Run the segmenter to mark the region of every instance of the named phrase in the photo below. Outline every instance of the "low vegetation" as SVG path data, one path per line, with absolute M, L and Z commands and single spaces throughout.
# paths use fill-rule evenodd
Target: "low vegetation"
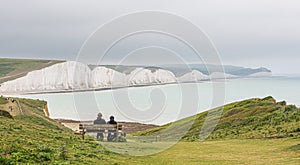
M 209 165 L 214 164 L 222 164 L 226 165 L 231 164 L 254 164 L 252 165 L 261 164 L 289 164 L 293 165 L 295 164 L 299 164 L 300 156 L 300 152 L 299 148 L 300 144 L 299 139 L 295 138 L 279 138 L 275 139 L 236 139 L 218 140 L 214 140 L 199 142 L 179 142 L 170 148 L 161 152 L 151 155 L 147 156 L 135 157 L 135 161 L 140 162 L 137 164 L 155 164 L 159 165 L 164 164 L 180 165 L 193 164 L 205 164 Z M 124 148 L 126 144 L 119 144 L 119 143 L 115 146 L 122 148 Z
M 146 135 L 158 135 L 167 139 L 171 136 L 177 136 L 175 135 L 182 132 L 188 128 L 184 127 L 189 124 L 191 126 L 186 134 L 182 138 L 183 141 L 198 141 L 204 133 L 214 131 L 208 136 L 207 140 L 220 139 L 244 139 L 267 138 L 299 137 L 300 133 L 300 109 L 293 105 L 286 105 L 286 101 L 276 102 L 275 99 L 270 96 L 262 99 L 255 98 L 226 105 L 223 107 L 218 108 L 172 123 L 156 128 L 136 133 L 135 135 L 141 136 Z M 215 115 L 210 115 L 209 117 L 211 121 L 218 121 L 215 128 L 211 125 L 206 126 L 202 131 L 201 129 L 209 113 L 213 113 L 215 112 L 222 112 L 221 116 Z
M 11 115 L 7 109 L 0 110 L 0 164 L 199 164 L 270 164 L 296 164 L 300 158 L 298 130 L 299 124 L 299 109 L 294 106 L 287 106 L 284 102 L 276 103 L 273 98 L 269 97 L 264 99 L 253 99 L 231 104 L 225 106 L 220 123 L 207 141 L 194 141 L 198 135 L 195 127 L 201 126 L 201 122 L 205 117 L 205 113 L 194 116 L 194 123 L 182 141 L 153 155 L 143 156 L 131 156 L 128 154 L 118 154 L 117 149 L 123 150 L 130 146 L 132 151 L 137 151 L 141 145 L 150 146 L 144 150 L 153 150 L 153 146 L 162 146 L 166 143 L 162 141 L 156 142 L 143 142 L 137 143 L 133 141 L 129 141 L 125 143 L 112 143 L 106 142 L 107 145 L 100 143 L 89 137 L 84 140 L 69 129 L 63 126 L 58 122 L 44 116 L 42 108 L 46 105 L 46 101 L 14 98 L 19 101 L 23 112 L 16 115 Z M 160 127 L 138 133 L 141 135 L 148 134 L 153 134 L 167 126 Z M 185 122 L 190 121 L 192 117 L 176 122 L 176 128 L 181 128 Z M 259 121 L 255 118 L 250 120 L 250 116 L 260 116 Z M 0 105 L 4 109 L 7 104 L 12 104 L 5 102 Z M 286 138 L 278 138 L 279 135 Z M 109 148 L 108 144 L 115 149 Z M 266 137 L 277 137 L 270 139 Z M 238 107 L 244 110 L 237 110 Z M 275 129 L 280 126 L 282 129 Z M 266 131 L 270 128 L 271 132 Z M 255 133 L 259 134 L 254 136 Z
M 4 97 L 0 97 L 0 104 L 7 104 L 8 102 Z
M 51 119 L 44 116 L 42 108 L 46 103 L 45 101 L 13 98 L 19 101 L 23 110 L 23 115 L 11 116 L 7 110 L 0 110 L 0 164 L 37 164 L 94 164 L 97 162 L 106 164 L 120 161 L 122 159 L 114 159 L 119 155 L 114 153 L 107 151 L 91 138 L 83 141 L 80 136 L 76 135 L 69 129 L 54 120 Z
M 25 76 L 28 72 L 35 70 L 38 70 L 52 65 L 58 63 L 62 62 L 64 61 L 46 60 L 42 60 L 22 59 L 14 59 L 0 58 L 0 83 L 11 80 L 21 77 Z

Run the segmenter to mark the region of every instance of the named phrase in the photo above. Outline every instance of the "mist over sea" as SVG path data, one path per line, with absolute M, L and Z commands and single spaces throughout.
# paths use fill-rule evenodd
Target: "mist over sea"
M 193 83 L 175 84 L 151 86 L 124 88 L 110 90 L 67 93 L 54 93 L 27 95 L 17 96 L 27 98 L 42 99 L 48 101 L 48 105 L 51 118 L 58 118 L 80 120 L 95 120 L 97 112 L 101 112 L 106 120 L 110 115 L 114 115 L 117 121 L 126 121 L 159 124 L 163 124 L 196 114 L 209 109 L 233 102 L 250 98 L 260 98 L 268 96 L 272 96 L 278 101 L 286 100 L 288 104 L 294 104 L 300 107 L 300 77 L 269 77 L 267 78 L 259 78 L 229 79 L 224 82 L 220 81 L 210 81 L 198 83 Z M 215 84 L 225 83 L 224 91 L 216 89 Z M 223 102 L 216 102 L 214 98 L 222 98 Z

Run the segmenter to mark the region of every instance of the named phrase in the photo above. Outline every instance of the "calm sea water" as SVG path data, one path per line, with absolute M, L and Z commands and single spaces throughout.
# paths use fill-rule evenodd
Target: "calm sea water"
M 147 123 L 162 124 L 177 120 L 224 104 L 249 98 L 272 96 L 278 101 L 285 100 L 290 104 L 294 104 L 300 107 L 300 77 L 272 77 L 270 78 L 232 79 L 225 82 L 220 81 L 197 83 L 177 84 L 142 87 L 135 87 L 110 90 L 68 93 L 24 95 L 18 97 L 41 99 L 48 101 L 49 110 L 52 118 L 59 118 L 81 120 L 94 120 L 98 112 L 102 112 L 106 120 L 110 115 L 114 115 L 117 121 L 129 121 Z

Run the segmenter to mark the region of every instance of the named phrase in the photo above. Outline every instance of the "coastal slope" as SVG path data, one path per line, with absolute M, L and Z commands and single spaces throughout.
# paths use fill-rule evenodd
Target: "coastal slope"
M 273 97 L 269 96 L 261 99 L 259 98 L 255 98 L 233 103 L 208 111 L 171 123 L 152 129 L 136 133 L 137 136 L 148 135 L 159 136 L 168 140 L 186 130 L 186 126 L 191 126 L 181 140 L 186 141 L 196 141 L 205 138 L 212 140 L 215 139 L 250 139 L 269 138 L 292 137 L 296 137 L 300 138 L 300 109 L 293 105 L 287 105 L 285 101 L 277 102 Z M 214 129 L 214 122 L 218 122 Z M 218 115 L 221 111 L 223 113 Z M 214 115 L 207 115 L 212 114 Z
M 75 135 L 73 131 L 63 126 L 63 125 L 56 121 L 47 117 L 44 112 L 44 106 L 48 103 L 42 100 L 38 100 L 15 98 L 9 98 L 9 100 L 3 97 L 0 97 L 0 125 L 1 123 L 0 132 L 0 164 L 6 165 L 7 164 L 107 164 L 123 162 L 124 157 L 120 158 L 120 155 L 106 150 L 94 140 L 88 137 L 84 142 L 79 135 Z M 8 105 L 10 105 L 14 108 L 12 110 L 8 109 Z
M 196 125 L 203 121 L 204 113 L 194 116 L 194 125 L 182 141 L 167 149 L 156 154 L 147 156 L 130 156 L 126 154 L 120 154 L 110 151 L 105 148 L 98 142 L 89 137 L 84 140 L 69 129 L 57 122 L 45 116 L 43 109 L 47 103 L 41 100 L 37 100 L 16 98 L 8 98 L 0 97 L 0 122 L 1 126 L 0 131 L 0 164 L 91 164 L 193 164 L 201 162 L 209 164 L 252 164 L 296 164 L 299 160 L 299 136 L 297 126 L 299 127 L 299 109 L 293 106 L 287 105 L 283 102 L 275 102 L 271 96 L 263 99 L 252 99 L 230 104 L 225 106 L 221 120 L 216 129 L 220 134 L 214 134 L 214 137 L 202 142 L 196 141 L 197 131 L 202 126 Z M 129 145 L 131 150 L 137 150 L 139 145 L 145 145 L 150 146 L 145 150 L 153 150 L 154 144 L 159 145 L 164 145 L 164 141 L 154 142 L 146 142 L 136 143 L 132 141 L 124 143 L 107 143 L 115 148 L 128 149 Z M 265 127 L 271 130 L 269 136 L 254 139 L 247 135 L 247 131 L 252 135 L 253 130 L 266 132 Z M 147 133 L 154 134 L 165 126 L 138 133 L 142 136 Z M 188 118 L 180 121 L 174 122 L 178 129 L 192 118 Z M 272 121 L 255 119 L 260 116 L 263 119 L 269 116 Z M 19 102 L 23 113 L 18 112 L 17 100 Z M 13 110 L 7 109 L 8 105 L 13 105 Z M 269 122 L 270 127 L 268 127 L 262 121 Z M 236 138 L 235 134 L 240 135 L 242 139 Z M 254 109 L 250 111 L 243 111 L 250 108 Z M 263 138 L 272 138 L 267 141 Z M 247 128 L 246 132 L 242 133 L 245 128 Z M 235 130 L 240 132 L 230 133 Z M 249 116 L 254 116 L 252 120 Z M 280 138 L 290 136 L 289 138 Z M 248 122 L 244 121 L 248 118 Z M 12 104 L 12 99 L 15 100 Z

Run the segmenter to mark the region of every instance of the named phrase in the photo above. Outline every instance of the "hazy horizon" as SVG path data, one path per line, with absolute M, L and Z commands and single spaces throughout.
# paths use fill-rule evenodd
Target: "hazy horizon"
M 230 66 L 241 67 L 255 69 L 261 68 L 262 67 L 271 70 L 273 76 L 300 76 L 300 73 L 274 73 L 271 69 L 264 66 L 253 67 L 249 67 L 240 65 L 228 64 L 222 64 L 222 66 Z M 31 58 L 15 57 L 17 58 L 13 58 L 14 59 L 20 59 L 37 60 L 52 60 L 65 61 L 69 61 L 65 59 L 61 59 L 41 58 Z M 152 67 L 150 66 L 157 67 L 154 65 L 149 65 L 131 64 L 124 64 L 120 65 L 119 66 L 136 66 L 137 67 L 141 66 Z M 106 65 L 108 66 L 110 65 L 114 66 L 118 66 L 119 65 L 115 65 L 117 64 L 107 63 L 109 64 L 103 64 L 104 67 Z M 188 63 L 187 65 L 192 65 L 197 64 L 199 63 Z M 12 59 L 12 58 L 10 57 L 0 57 L 1 58 L 3 58 Z M 181 64 L 165 64 L 168 65 L 179 65 Z M 213 64 L 205 64 L 208 65 L 215 65 Z M 95 65 L 93 64 L 86 64 L 89 65 Z M 186 64 L 182 64 L 182 65 L 186 65 Z M 98 65 L 101 66 L 102 64 Z
M 230 65 L 254 68 L 265 67 L 273 71 L 274 74 L 300 74 L 298 67 L 300 47 L 300 24 L 298 20 L 300 19 L 300 2 L 292 0 L 279 0 L 275 2 L 270 0 L 257 1 L 249 0 L 231 0 L 225 1 L 213 0 L 191 1 L 187 2 L 181 1 L 163 2 L 156 0 L 150 2 L 143 0 L 126 2 L 114 1 L 78 1 L 74 2 L 69 0 L 61 1 L 56 0 L 43 2 L 31 0 L 25 2 L 12 0 L 13 1 L 4 1 L 0 7 L 0 18 L 1 22 L 0 31 L 0 57 L 5 58 L 55 59 L 71 60 L 75 61 L 80 49 L 88 37 L 99 27 L 117 17 L 131 13 L 143 11 L 157 11 L 171 13 L 186 19 L 201 29 L 209 38 L 214 44 L 219 53 L 221 60 L 224 65 Z M 189 53 L 182 48 L 181 51 L 186 53 L 179 53 L 183 58 L 187 59 L 187 63 L 195 60 Z M 141 43 L 145 42 L 154 38 L 153 44 L 160 39 L 147 36 L 143 39 L 137 37 Z M 175 42 L 163 37 L 161 40 L 171 46 L 176 47 Z M 121 56 L 124 51 L 124 47 L 119 46 L 114 53 Z M 107 63 L 114 63 L 114 57 L 107 59 Z M 150 55 L 149 58 L 141 59 L 144 61 L 152 60 Z M 157 57 L 161 56 L 162 51 L 158 51 Z

